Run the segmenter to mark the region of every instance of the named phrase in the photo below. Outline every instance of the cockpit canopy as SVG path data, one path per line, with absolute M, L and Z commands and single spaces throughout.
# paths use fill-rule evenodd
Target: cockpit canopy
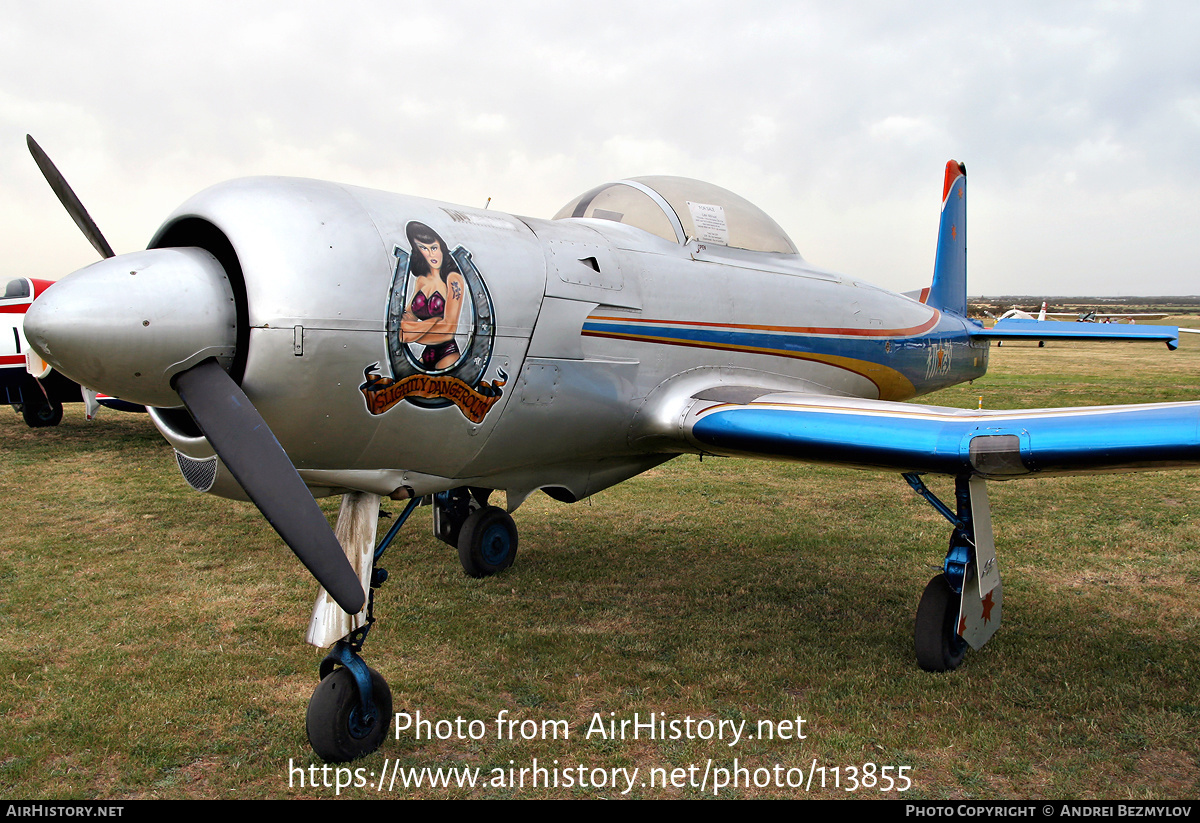
M 797 249 L 781 227 L 760 209 L 741 197 L 723 188 L 697 180 L 670 176 L 651 176 L 628 179 L 599 186 L 575 198 L 555 215 L 554 219 L 586 217 L 611 220 L 640 228 L 664 239 L 682 244 L 691 239 L 707 244 L 721 245 L 753 251 L 798 254 Z
M 23 278 L 9 280 L 2 298 L 3 299 L 30 298 L 30 289 L 29 282 Z

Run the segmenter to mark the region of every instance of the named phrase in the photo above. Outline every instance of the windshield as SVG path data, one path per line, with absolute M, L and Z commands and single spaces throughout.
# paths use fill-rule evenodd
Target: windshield
M 14 279 L 9 281 L 2 299 L 25 298 L 30 297 L 30 290 L 28 282 L 23 279 Z

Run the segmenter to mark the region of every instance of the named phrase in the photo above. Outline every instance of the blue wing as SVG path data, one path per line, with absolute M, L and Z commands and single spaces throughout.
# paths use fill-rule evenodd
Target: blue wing
M 960 476 L 977 476 L 999 480 L 1025 476 L 1194 467 L 1200 464 L 1200 402 L 1009 411 L 971 410 L 832 396 L 764 392 L 749 400 L 742 388 L 737 402 L 722 402 L 719 390 L 695 395 L 679 430 L 693 447 L 710 454 L 766 457 L 821 463 Z

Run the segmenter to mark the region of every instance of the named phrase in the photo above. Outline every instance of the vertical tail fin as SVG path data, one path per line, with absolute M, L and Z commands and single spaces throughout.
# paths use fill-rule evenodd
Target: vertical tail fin
M 965 316 L 967 307 L 966 290 L 966 166 L 951 159 L 946 165 L 939 235 L 932 284 L 924 302 L 940 310 Z

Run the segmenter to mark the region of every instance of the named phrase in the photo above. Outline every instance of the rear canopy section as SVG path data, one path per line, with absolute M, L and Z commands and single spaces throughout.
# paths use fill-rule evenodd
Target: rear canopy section
M 689 178 L 666 176 L 648 176 L 609 183 L 590 190 L 572 200 L 555 215 L 553 219 L 578 218 L 605 219 L 636 227 L 669 241 L 682 244 L 690 240 L 752 251 L 798 255 L 796 247 L 780 226 L 763 211 L 740 196 L 718 186 Z

